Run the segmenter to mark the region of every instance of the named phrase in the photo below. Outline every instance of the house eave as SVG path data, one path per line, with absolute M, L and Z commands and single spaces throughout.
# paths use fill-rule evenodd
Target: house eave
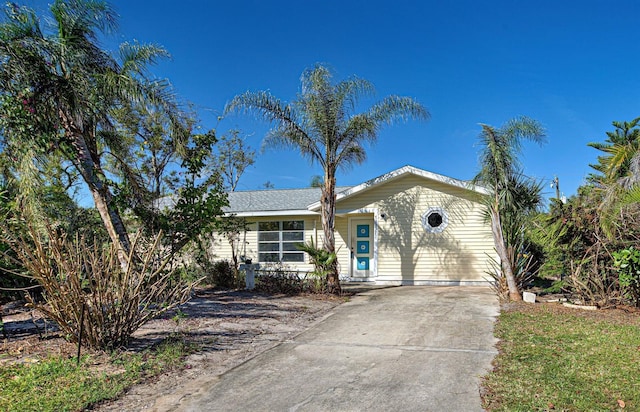
M 317 216 L 319 213 L 307 210 L 278 210 L 276 211 L 256 211 L 234 212 L 226 212 L 224 216 L 249 217 L 259 217 L 282 216 Z

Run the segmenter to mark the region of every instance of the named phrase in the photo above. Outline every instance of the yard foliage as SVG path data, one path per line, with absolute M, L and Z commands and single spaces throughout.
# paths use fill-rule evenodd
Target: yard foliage
M 113 349 L 126 346 L 133 332 L 150 319 L 172 309 L 188 300 L 194 284 L 176 279 L 171 267 L 172 255 L 164 253 L 160 247 L 160 235 L 152 243 L 144 245 L 138 236 L 134 239 L 129 257 L 130 264 L 123 270 L 118 260 L 116 246 L 92 242 L 81 236 L 71 240 L 48 225 L 44 235 L 31 225 L 27 230 L 29 236 L 17 236 L 10 239 L 12 247 L 31 277 L 41 285 L 44 303 L 27 295 L 29 303 L 57 323 L 69 340 L 77 342 L 79 337 L 85 346 L 98 349 Z M 141 256 L 140 260 L 133 259 L 134 254 Z
M 24 286 L 22 279 L 35 280 L 46 302 L 42 303 L 33 296 L 26 297 L 58 324 L 73 341 L 84 328 L 83 342 L 91 347 L 112 348 L 126 344 L 132 332 L 144 322 L 188 299 L 192 284 L 173 273 L 178 264 L 188 259 L 182 254 L 192 242 L 214 230 L 227 202 L 221 174 L 210 161 L 218 140 L 214 130 L 199 133 L 198 121 L 183 108 L 167 80 L 154 78 L 149 69 L 157 60 L 169 56 L 166 50 L 154 45 L 124 42 L 116 53 L 103 49 L 98 42 L 116 28 L 116 15 L 107 1 L 55 0 L 42 15 L 30 7 L 7 2 L 0 18 L 0 219 L 0 287 Z M 80 207 L 76 196 L 79 184 L 92 198 L 95 208 Z M 133 243 L 130 236 L 140 234 Z
M 618 270 L 619 276 L 619 282 L 625 296 L 633 302 L 636 307 L 640 307 L 640 250 L 636 249 L 633 246 L 613 253 L 614 263 L 614 267 Z
M 592 167 L 595 173 L 590 176 L 587 183 L 579 188 L 577 194 L 569 198 L 567 202 L 554 201 L 548 212 L 538 216 L 529 232 L 539 245 L 543 255 L 540 275 L 555 280 L 554 289 L 563 291 L 567 296 L 575 300 L 600 307 L 609 307 L 627 304 L 638 305 L 638 283 L 633 262 L 634 253 L 630 251 L 640 240 L 640 197 L 635 196 L 639 188 L 637 183 L 640 178 L 640 118 L 630 122 L 614 122 L 614 130 L 608 133 L 604 143 L 589 144 L 603 153 Z

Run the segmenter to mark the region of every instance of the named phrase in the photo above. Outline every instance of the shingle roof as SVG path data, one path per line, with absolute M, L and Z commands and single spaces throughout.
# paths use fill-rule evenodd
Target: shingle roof
M 224 209 L 227 213 L 293 211 L 306 211 L 309 205 L 319 201 L 321 196 L 321 188 L 314 188 L 288 189 L 278 189 L 247 191 L 237 191 L 228 193 L 229 207 Z M 352 187 L 336 187 L 337 194 Z

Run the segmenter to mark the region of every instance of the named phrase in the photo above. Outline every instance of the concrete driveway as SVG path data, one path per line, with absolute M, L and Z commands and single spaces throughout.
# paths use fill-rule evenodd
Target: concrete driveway
M 499 309 L 497 299 L 488 287 L 426 287 L 408 286 L 372 290 L 359 294 L 330 313 L 327 317 L 291 341 L 285 342 L 226 373 L 183 400 L 179 410 L 190 411 L 482 411 L 479 393 L 479 378 L 486 373 L 496 352 L 493 325 Z

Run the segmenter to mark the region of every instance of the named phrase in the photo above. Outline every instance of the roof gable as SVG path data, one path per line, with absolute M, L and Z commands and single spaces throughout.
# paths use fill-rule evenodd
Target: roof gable
M 359 185 L 347 189 L 337 193 L 336 198 L 337 202 L 354 196 L 358 194 L 372 189 L 388 183 L 405 176 L 409 175 L 413 175 L 455 187 L 460 188 L 481 194 L 488 194 L 485 188 L 475 185 L 470 182 L 461 180 L 438 174 L 407 165 L 367 181 Z M 315 211 L 320 209 L 320 202 L 316 201 L 308 206 L 308 210 Z

